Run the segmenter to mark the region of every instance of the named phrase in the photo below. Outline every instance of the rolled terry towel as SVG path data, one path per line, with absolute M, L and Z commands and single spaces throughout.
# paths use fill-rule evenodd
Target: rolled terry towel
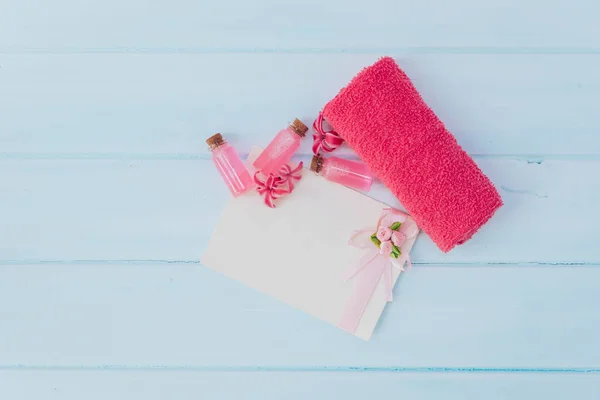
M 396 196 L 418 224 L 445 253 L 468 240 L 494 213 L 502 204 L 502 199 L 493 185 L 457 142 L 454 137 L 426 104 L 407 76 L 390 57 L 385 57 L 359 73 L 323 110 L 324 117 L 373 172 Z

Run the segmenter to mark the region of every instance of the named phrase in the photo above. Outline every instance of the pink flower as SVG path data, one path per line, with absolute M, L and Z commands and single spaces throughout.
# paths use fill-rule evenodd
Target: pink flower
M 405 240 L 406 240 L 406 236 L 403 233 L 396 231 L 392 233 L 391 240 L 392 241 L 394 245 L 398 246 L 396 247 L 401 247 Z
M 380 254 L 385 256 L 389 256 L 392 252 L 393 248 L 391 241 L 387 240 L 389 241 L 383 241 L 380 245 Z
M 279 185 L 287 183 L 289 188 L 288 190 L 290 194 L 294 189 L 294 181 L 296 180 L 300 181 L 301 177 L 303 165 L 303 162 L 300 162 L 295 169 L 291 169 L 291 168 L 288 164 L 284 164 L 278 172 L 277 180 Z
M 391 229 L 385 226 L 380 226 L 377 231 L 376 237 L 382 242 L 390 240 L 392 233 Z
M 265 175 L 257 171 L 254 176 L 254 180 L 256 185 L 256 189 L 260 195 L 265 195 L 265 204 L 271 208 L 275 208 L 274 200 L 275 200 L 284 195 L 289 193 L 291 191 L 279 188 L 280 182 L 276 177 L 271 174 L 264 180 L 260 180 L 259 176 Z

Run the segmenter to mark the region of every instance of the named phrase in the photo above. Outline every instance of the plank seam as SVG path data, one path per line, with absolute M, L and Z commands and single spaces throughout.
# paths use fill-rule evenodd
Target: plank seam
M 196 160 L 207 161 L 211 159 L 211 155 L 207 153 L 94 153 L 36 153 L 14 152 L 0 152 L 0 159 L 19 160 L 113 160 L 117 161 L 121 160 L 125 161 L 129 160 L 176 161 L 185 161 Z M 545 161 L 551 160 L 560 161 L 600 161 L 600 154 L 489 154 L 471 153 L 470 156 L 476 159 L 508 159 L 526 162 L 530 164 L 541 164 Z M 312 157 L 312 154 L 304 153 L 297 153 L 294 158 L 301 158 Z M 350 154 L 345 154 L 344 157 L 349 158 L 357 158 L 357 156 Z M 239 153 L 242 158 L 247 157 L 248 153 Z
M 75 259 L 71 260 L 65 259 L 7 259 L 5 260 L 0 260 L 0 266 L 31 265 L 79 265 L 83 264 L 94 265 L 104 265 L 108 264 L 117 265 L 145 265 L 150 264 L 155 265 L 186 264 L 203 265 L 199 260 L 159 259 Z M 545 268 L 568 267 L 595 267 L 600 266 L 600 262 L 570 262 L 566 261 L 562 262 L 537 262 L 527 261 L 505 262 L 501 261 L 461 262 L 435 262 L 413 261 L 412 264 L 422 267 L 475 267 L 484 265 L 494 267 L 528 267 Z
M 328 48 L 302 47 L 294 48 L 272 47 L 245 47 L 229 48 L 207 47 L 99 47 L 95 48 L 65 47 L 50 48 L 46 47 L 0 47 L 0 55 L 66 55 L 89 54 L 148 54 L 152 55 L 157 54 L 416 54 L 420 55 L 433 54 L 480 55 L 570 55 L 600 55 L 600 47 L 586 47 L 566 46 L 562 47 L 518 46 L 500 46 L 496 47 L 482 46 L 404 46 L 402 47 L 383 47 L 379 48 L 367 47 L 350 47 Z
M 13 364 L 11 365 L 0 365 L 0 371 L 133 371 L 184 371 L 207 372 L 340 372 L 399 373 L 486 373 L 490 374 L 503 373 L 522 374 L 526 373 L 545 374 L 600 374 L 600 368 L 594 367 L 585 368 L 581 367 L 458 367 L 416 367 L 394 366 L 283 366 L 205 366 L 183 365 L 176 366 L 158 365 L 114 365 L 110 364 L 102 365 L 35 365 Z

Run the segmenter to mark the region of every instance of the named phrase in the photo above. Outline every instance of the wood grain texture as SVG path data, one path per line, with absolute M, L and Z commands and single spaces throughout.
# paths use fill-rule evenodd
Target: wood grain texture
M 206 152 L 205 138 L 218 131 L 234 141 L 240 152 L 247 153 L 252 144 L 265 145 L 275 133 L 297 116 L 310 125 L 318 112 L 359 70 L 375 61 L 378 55 L 315 54 L 117 55 L 0 55 L 0 156 L 49 157 L 168 158 L 195 157 Z M 470 153 L 489 155 L 519 155 L 535 159 L 545 155 L 571 156 L 575 155 L 600 156 L 600 119 L 600 55 L 574 55 L 567 57 L 552 55 L 472 55 L 436 54 L 432 55 L 396 55 L 396 59 L 413 80 L 427 102 Z M 308 138 L 300 151 L 309 154 L 311 145 Z
M 276 0 L 260 0 L 249 2 L 234 0 L 219 1 L 165 0 L 148 2 L 141 0 L 118 1 L 76 0 L 59 0 L 50 4 L 42 0 L 3 0 L 0 21 L 0 51 L 169 51 L 236 51 L 335 50 L 381 52 L 389 48 L 408 47 L 459 48 L 470 47 L 499 48 L 537 48 L 560 51 L 598 49 L 600 32 L 596 19 L 597 2 L 593 0 L 561 1 L 527 0 L 506 0 L 494 3 L 459 0 L 452 2 L 429 0 L 415 2 L 408 0 L 395 1 L 379 0 L 368 2 L 353 0 L 342 2 L 337 1 L 297 0 L 283 2 Z
M 107 367 L 184 369 L 188 368 L 223 369 L 240 367 L 295 368 L 422 368 L 577 369 L 593 369 L 600 373 L 600 349 L 597 345 L 597 331 L 600 327 L 599 301 L 600 271 L 598 267 L 551 267 L 415 266 L 396 285 L 394 302 L 388 305 L 370 342 L 365 342 L 198 264 L 130 263 L 95 263 L 87 264 L 37 265 L 4 265 L 0 270 L 0 314 L 5 322 L 0 333 L 1 368 L 26 367 L 98 368 Z
M 596 243 L 600 214 L 600 30 L 597 0 L 417 1 L 221 0 L 128 0 L 0 0 L 0 349 L 0 399 L 126 398 L 131 399 L 196 398 L 301 399 L 394 397 L 428 399 L 591 399 L 600 397 L 600 351 L 597 344 L 600 298 L 600 252 Z M 309 124 L 325 103 L 363 67 L 385 54 L 395 57 L 425 99 L 500 190 L 506 204 L 473 240 L 444 256 L 422 235 L 412 255 L 416 266 L 402 278 L 371 342 L 366 343 L 204 268 L 198 261 L 228 193 L 210 163 L 203 138 L 219 130 L 244 154 L 254 144 L 263 145 L 288 121 L 298 116 Z M 400 206 L 379 183 L 372 192 L 374 198 Z M 311 144 L 305 140 L 299 157 L 306 160 Z M 347 148 L 337 154 L 351 156 Z
M 77 400 L 84 398 L 91 400 L 112 398 L 156 400 L 168 398 L 186 399 L 247 399 L 251 398 L 278 400 L 282 398 L 293 400 L 316 398 L 321 394 L 327 393 L 338 398 L 362 400 L 366 398 L 387 397 L 394 393 L 412 399 L 435 400 L 442 398 L 453 400 L 476 400 L 480 399 L 499 400 L 530 397 L 556 400 L 576 397 L 587 398 L 597 398 L 600 394 L 598 376 L 556 375 L 496 375 L 482 374 L 460 375 L 405 374 L 318 373 L 314 372 L 240 373 L 137 371 L 86 371 L 82 372 L 64 371 L 49 372 L 45 371 L 8 372 L 2 371 L 0 375 L 0 395 L 6 398 L 19 399 L 46 399 Z
M 210 160 L 5 160 L 0 160 L 0 220 L 4 221 L 0 234 L 0 260 L 199 260 L 225 201 L 230 195 Z M 478 160 L 481 167 L 497 186 L 505 202 L 494 218 L 470 241 L 447 254 L 441 253 L 426 235 L 420 236 L 412 253 L 413 262 L 422 263 L 524 263 L 541 264 L 600 263 L 600 256 L 595 246 L 597 229 L 600 219 L 597 205 L 600 199 L 600 161 L 567 161 L 556 160 L 533 162 L 521 160 L 491 158 Z M 396 207 L 401 205 L 379 182 L 369 194 L 375 198 Z

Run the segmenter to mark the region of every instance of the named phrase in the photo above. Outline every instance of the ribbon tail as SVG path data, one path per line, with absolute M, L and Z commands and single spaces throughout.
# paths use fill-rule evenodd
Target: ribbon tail
M 361 273 L 360 279 L 357 283 L 353 293 L 347 303 L 338 326 L 349 333 L 355 333 L 363 314 L 374 292 L 381 277 L 383 270 L 389 263 L 385 256 L 375 257 L 363 267 L 369 266 Z
M 375 250 L 369 252 L 360 259 L 358 263 L 354 265 L 352 269 L 344 275 L 343 279 L 347 281 L 353 277 L 366 267 L 370 263 L 379 255 L 379 252 Z
M 382 277 L 384 285 L 384 291 L 386 298 L 387 301 L 389 302 L 393 301 L 393 286 L 392 267 L 391 262 L 388 261 L 385 266 L 383 270 L 383 277 Z
M 348 244 L 351 246 L 359 248 L 366 248 L 368 247 L 373 248 L 373 243 L 371 239 L 371 235 L 377 228 L 372 228 L 370 229 L 366 229 L 358 230 L 354 231 L 349 239 Z
M 406 253 L 402 253 L 398 259 L 392 259 L 391 262 L 393 267 L 397 268 L 400 272 L 404 272 L 407 269 L 411 267 L 410 259 L 408 253 L 404 252 Z M 405 265 L 406 263 L 406 267 L 405 269 Z

